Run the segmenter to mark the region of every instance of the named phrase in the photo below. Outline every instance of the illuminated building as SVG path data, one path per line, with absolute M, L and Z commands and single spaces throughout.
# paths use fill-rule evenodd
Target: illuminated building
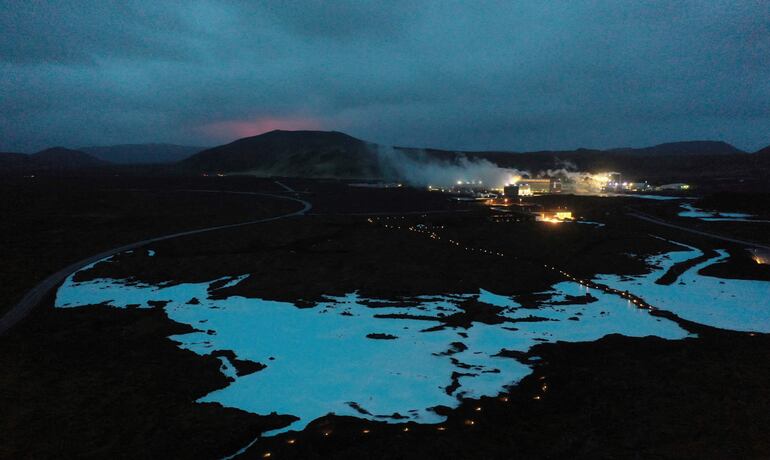
M 543 211 L 537 214 L 537 221 L 550 222 L 561 222 L 566 221 L 573 220 L 573 216 L 571 211 L 564 209 L 559 209 L 555 210 Z
M 751 254 L 752 260 L 756 263 L 762 265 L 766 265 L 770 264 L 770 250 L 766 250 L 761 248 L 752 248 L 748 250 Z
M 602 185 L 602 191 L 618 191 L 623 188 L 622 179 L 621 173 L 617 172 L 607 172 L 609 173 L 600 174 L 598 177 Z
M 550 193 L 552 189 L 552 179 L 522 179 L 519 184 L 520 195 L 528 196 L 526 195 L 545 194 Z M 525 193 L 520 193 L 525 190 Z
M 545 178 L 541 179 L 522 179 L 516 184 L 519 187 L 518 192 L 518 196 L 528 196 L 553 193 L 560 193 L 562 190 L 561 180 L 557 178 Z

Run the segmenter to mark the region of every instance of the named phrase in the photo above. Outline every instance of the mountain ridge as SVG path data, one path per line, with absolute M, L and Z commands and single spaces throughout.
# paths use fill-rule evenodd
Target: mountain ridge
M 12 173 L 57 172 L 72 171 L 99 168 L 111 164 L 82 151 L 59 147 L 53 147 L 31 154 L 27 154 L 7 152 L 0 153 L 0 173 Z
M 88 153 L 102 160 L 118 164 L 154 164 L 175 163 L 183 160 L 205 149 L 204 147 L 182 145 L 165 143 L 142 143 L 138 144 L 122 144 L 81 147 L 78 150 Z
M 561 169 L 592 172 L 621 171 L 626 177 L 662 181 L 689 178 L 766 174 L 770 166 L 770 146 L 750 154 L 722 141 L 680 141 L 639 148 L 552 150 L 529 152 L 497 151 L 455 151 L 427 148 L 389 147 L 359 139 L 339 131 L 293 131 L 275 130 L 263 134 L 237 139 L 229 143 L 202 150 L 182 160 L 164 166 L 177 173 L 238 173 L 264 175 L 354 179 L 397 179 L 396 171 L 406 166 L 417 168 L 433 163 L 458 166 L 464 161 L 487 162 L 499 167 L 523 170 L 538 174 Z M 32 154 L 0 153 L 0 173 L 73 171 L 125 167 L 125 163 L 104 161 L 85 151 L 55 147 Z M 174 146 L 174 144 L 122 144 L 114 147 L 136 151 L 137 145 L 150 148 Z M 183 149 L 196 149 L 188 146 L 177 146 Z
M 290 176 L 353 178 L 390 178 L 388 165 L 384 164 L 379 151 L 386 147 L 359 139 L 337 131 L 276 131 L 245 138 L 200 152 L 181 162 L 183 167 L 200 172 L 237 172 Z M 726 160 L 738 169 L 752 167 L 746 163 L 754 156 L 722 141 L 681 141 L 640 148 L 594 149 L 581 148 L 573 150 L 524 152 L 496 151 L 456 151 L 393 146 L 392 150 L 410 157 L 412 161 L 418 157 L 437 162 L 457 163 L 460 159 L 485 160 L 498 166 L 535 172 L 562 169 L 589 171 L 622 171 L 645 178 L 672 175 L 691 175 L 703 169 L 709 174 L 724 170 Z

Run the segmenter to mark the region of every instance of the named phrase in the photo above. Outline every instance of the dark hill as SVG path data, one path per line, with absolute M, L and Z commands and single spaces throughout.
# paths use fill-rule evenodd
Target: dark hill
M 52 147 L 30 155 L 34 169 L 51 170 L 67 170 L 98 167 L 106 165 L 106 163 L 85 152 L 59 147 Z
M 760 155 L 770 156 L 770 146 L 768 146 L 755 152 L 755 154 Z
M 724 142 L 708 141 L 667 143 L 645 148 L 631 148 L 604 150 L 580 149 L 568 151 L 545 151 L 522 153 L 496 152 L 469 152 L 468 156 L 484 158 L 501 166 L 521 169 L 537 172 L 563 168 L 590 172 L 619 171 L 632 178 L 659 181 L 677 181 L 724 175 L 739 175 L 753 173 L 756 168 L 767 168 L 766 162 L 759 161 L 752 156 Z
M 200 147 L 157 143 L 151 143 L 149 144 L 130 144 L 106 146 L 102 146 L 84 147 L 78 150 L 88 153 L 99 159 L 118 164 L 154 164 L 173 163 L 181 161 L 204 149 Z
M 706 178 L 735 177 L 764 174 L 770 166 L 770 155 L 751 155 L 721 141 L 690 141 L 667 143 L 645 148 L 629 148 L 605 150 L 584 149 L 519 153 L 511 152 L 458 152 L 441 150 L 398 147 L 392 150 L 411 158 L 409 162 L 436 161 L 457 164 L 458 158 L 483 159 L 504 167 L 529 171 L 536 174 L 542 171 L 562 169 L 594 172 L 619 171 L 631 179 L 645 179 L 658 182 L 676 182 Z M 387 162 L 378 152 L 378 146 L 338 132 L 306 131 L 273 131 L 261 135 L 242 139 L 198 153 L 180 163 L 185 169 L 200 172 L 247 172 L 263 175 L 353 178 L 388 176 L 387 171 L 393 171 L 393 162 L 405 157 L 388 156 Z
M 84 152 L 59 147 L 55 147 L 32 154 L 8 153 L 0 153 L 0 175 L 7 174 L 14 174 L 51 173 L 55 174 L 89 170 L 90 171 L 98 171 L 111 164 L 94 157 Z
M 652 147 L 632 149 L 636 153 L 652 155 L 725 155 L 746 153 L 725 142 L 719 141 L 687 141 L 685 142 L 676 142 L 660 144 Z
M 211 172 L 249 172 L 264 175 L 349 178 L 376 177 L 380 175 L 377 158 L 372 149 L 373 145 L 340 132 L 308 131 L 286 131 L 276 130 L 257 136 L 240 139 L 228 144 L 203 151 L 181 162 L 183 167 L 198 171 Z

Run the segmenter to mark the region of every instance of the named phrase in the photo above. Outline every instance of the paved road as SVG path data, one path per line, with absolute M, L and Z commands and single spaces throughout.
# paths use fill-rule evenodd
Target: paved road
M 74 263 L 49 276 L 33 288 L 14 306 L 0 319 L 0 335 L 5 333 L 31 313 L 33 309 L 39 305 L 42 300 L 47 294 L 71 275 L 86 266 L 121 252 L 136 249 L 149 244 L 170 239 L 220 230 L 234 228 L 268 222 L 286 218 L 305 215 L 312 207 L 311 203 L 301 199 L 268 193 L 256 192 L 223 191 L 215 190 L 178 190 L 178 192 L 205 193 L 220 193 L 262 196 L 293 201 L 303 204 L 303 208 L 297 211 L 278 216 L 239 223 L 210 227 L 166 235 L 140 241 L 114 248 L 108 250 Z
M 628 213 L 630 216 L 660 225 L 707 237 L 714 239 L 735 243 L 755 248 L 761 248 L 766 250 L 770 250 L 770 246 L 757 243 L 724 236 L 717 234 L 693 229 L 683 226 L 671 223 L 641 212 L 635 210 Z
M 288 192 L 295 193 L 297 191 L 277 180 L 274 180 L 274 183 L 282 188 Z

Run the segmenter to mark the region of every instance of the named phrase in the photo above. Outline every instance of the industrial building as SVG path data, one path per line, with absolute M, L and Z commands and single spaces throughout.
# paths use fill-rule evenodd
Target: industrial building
M 493 222 L 526 222 L 531 221 L 550 222 L 554 223 L 574 220 L 573 213 L 569 209 L 562 207 L 545 210 L 542 205 L 535 203 L 522 202 L 521 199 L 515 200 L 508 198 L 489 199 L 485 204 L 489 207 L 492 212 L 489 220 Z
M 566 209 L 560 208 L 559 209 L 540 212 L 537 216 L 537 221 L 550 222 L 559 222 L 573 220 L 572 212 Z
M 546 178 L 542 179 L 522 179 L 516 184 L 518 187 L 519 196 L 528 196 L 553 193 L 560 193 L 562 189 L 562 185 L 560 179 L 556 178 Z

